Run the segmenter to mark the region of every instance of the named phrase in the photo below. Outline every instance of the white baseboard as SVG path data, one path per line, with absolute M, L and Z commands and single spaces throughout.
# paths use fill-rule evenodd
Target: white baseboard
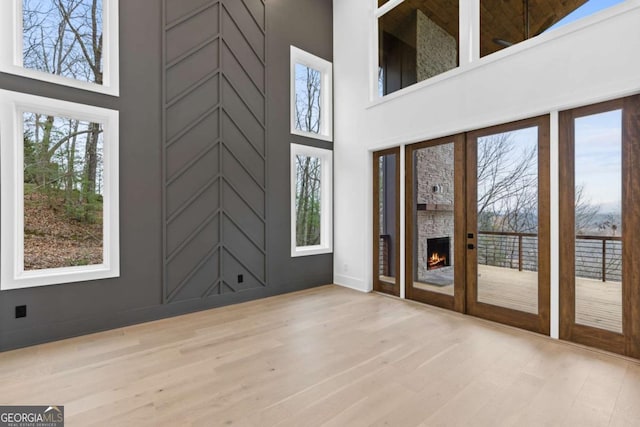
M 341 286 L 362 292 L 368 293 L 372 291 L 371 287 L 366 285 L 364 281 L 361 279 L 354 277 L 342 275 L 334 275 L 334 283 Z

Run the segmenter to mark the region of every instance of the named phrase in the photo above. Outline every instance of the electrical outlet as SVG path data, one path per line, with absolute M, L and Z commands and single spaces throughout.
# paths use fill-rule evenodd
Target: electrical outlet
M 242 274 L 239 274 L 237 277 L 237 283 L 243 283 L 244 279 Z
M 23 318 L 27 316 L 27 306 L 25 305 L 15 306 L 15 318 Z

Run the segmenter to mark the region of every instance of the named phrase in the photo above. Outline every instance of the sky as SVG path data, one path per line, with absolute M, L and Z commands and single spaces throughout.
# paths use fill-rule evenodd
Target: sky
M 575 177 L 576 185 L 583 185 L 585 199 L 593 204 L 601 205 L 601 213 L 615 212 L 620 210 L 621 193 L 622 189 L 621 174 L 621 163 L 622 155 L 621 138 L 622 116 L 621 110 L 614 111 L 578 118 L 575 122 Z
M 558 28 L 572 22 L 593 14 L 599 11 L 623 2 L 626 0 L 589 0 L 584 4 L 573 12 L 568 15 L 547 30 L 548 31 Z

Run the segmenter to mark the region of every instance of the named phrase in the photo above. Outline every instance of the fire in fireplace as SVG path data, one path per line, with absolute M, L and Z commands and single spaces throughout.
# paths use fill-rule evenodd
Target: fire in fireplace
M 450 237 L 427 239 L 427 269 L 431 270 L 440 268 L 450 266 Z

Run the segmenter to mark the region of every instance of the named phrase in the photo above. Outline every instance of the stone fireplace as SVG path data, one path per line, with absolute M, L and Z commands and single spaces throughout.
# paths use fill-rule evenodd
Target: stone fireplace
M 426 282 L 427 272 L 430 270 L 454 265 L 453 253 L 454 249 L 454 143 L 448 143 L 440 145 L 421 149 L 415 152 L 416 205 L 417 209 L 416 213 L 417 252 L 416 256 L 417 270 L 417 280 Z M 432 259 L 435 251 L 443 260 Z

